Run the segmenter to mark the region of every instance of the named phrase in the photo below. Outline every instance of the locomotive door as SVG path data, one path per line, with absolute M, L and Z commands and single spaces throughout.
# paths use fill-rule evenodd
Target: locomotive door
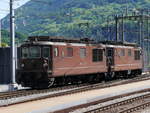
M 49 54 L 49 70 L 52 70 L 52 55 L 53 49 L 52 51 L 52 46 L 49 46 L 50 49 Z
M 52 47 L 50 46 L 44 46 L 43 49 L 43 56 L 46 61 L 47 61 L 48 65 L 47 69 L 48 67 L 48 70 L 51 70 L 52 66 L 52 58 L 51 53 L 52 55 L 51 51 L 52 53 Z
M 114 65 L 114 48 L 106 48 L 106 55 L 107 61 L 106 62 L 108 67 L 110 67 Z

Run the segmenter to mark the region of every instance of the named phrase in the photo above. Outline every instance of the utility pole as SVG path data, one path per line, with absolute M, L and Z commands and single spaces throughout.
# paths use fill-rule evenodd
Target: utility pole
M 127 17 L 128 13 L 128 5 L 127 0 L 125 0 L 126 4 L 126 11 L 125 12 Z
M 124 36 L 124 15 L 122 15 L 122 43 L 126 42 L 125 41 Z
M 116 32 L 116 42 L 120 41 L 117 39 L 119 39 L 118 32 L 118 16 L 116 14 L 115 19 L 116 28 L 115 26 Z
M 10 55 L 11 65 L 11 89 L 9 90 L 14 90 L 15 80 L 15 72 L 16 68 L 15 63 L 16 58 L 15 55 L 16 57 L 15 52 L 15 27 L 14 23 L 15 19 L 14 15 L 13 2 L 15 1 L 11 0 L 10 1 L 10 39 L 11 43 L 10 41 L 11 45 L 10 52 L 11 50 L 10 54 L 12 55 Z

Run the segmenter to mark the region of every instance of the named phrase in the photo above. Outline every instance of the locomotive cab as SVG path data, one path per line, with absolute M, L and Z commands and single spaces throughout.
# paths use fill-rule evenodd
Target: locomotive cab
M 32 86 L 30 87 L 38 86 L 39 82 L 42 84 L 47 86 L 48 80 L 48 75 L 51 74 L 52 71 L 51 66 L 52 68 L 51 58 L 51 54 L 50 56 L 51 50 L 51 46 L 37 45 L 22 45 L 21 48 L 20 52 L 21 54 L 21 58 L 19 60 L 19 67 L 17 75 L 17 83 L 22 84 L 22 86 Z

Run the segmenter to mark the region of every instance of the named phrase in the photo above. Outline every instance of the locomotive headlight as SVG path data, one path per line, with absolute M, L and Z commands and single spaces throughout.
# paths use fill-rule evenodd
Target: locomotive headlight
M 22 69 L 24 66 L 24 64 L 21 64 Z

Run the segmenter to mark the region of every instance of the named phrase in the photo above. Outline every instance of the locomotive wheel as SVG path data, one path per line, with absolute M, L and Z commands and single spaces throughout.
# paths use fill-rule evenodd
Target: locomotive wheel
M 55 79 L 56 78 L 49 78 L 48 83 L 48 88 L 54 85 Z
M 88 81 L 90 83 L 94 83 L 94 77 L 93 76 L 89 76 Z
M 111 72 L 111 78 L 114 79 L 116 78 L 115 73 L 116 72 Z
M 113 72 L 109 72 L 111 73 L 105 73 L 105 80 L 110 81 L 108 80 L 112 80 L 115 76 L 115 73 Z

